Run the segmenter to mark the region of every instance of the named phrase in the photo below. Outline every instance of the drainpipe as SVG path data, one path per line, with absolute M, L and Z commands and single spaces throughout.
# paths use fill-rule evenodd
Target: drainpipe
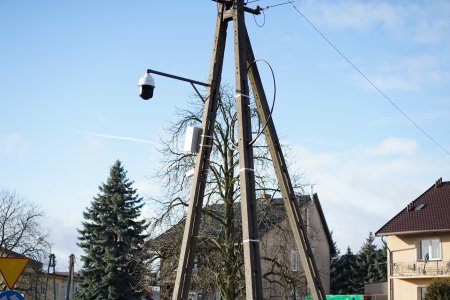
M 393 279 L 391 279 L 392 273 L 393 273 L 392 268 L 393 268 L 392 263 L 393 257 L 391 249 L 388 247 L 387 243 L 384 239 L 383 240 L 384 236 L 381 236 L 381 240 L 382 242 L 385 246 L 388 252 L 387 272 L 388 286 L 388 291 L 389 295 L 388 296 L 388 300 L 394 300 L 394 292 Z

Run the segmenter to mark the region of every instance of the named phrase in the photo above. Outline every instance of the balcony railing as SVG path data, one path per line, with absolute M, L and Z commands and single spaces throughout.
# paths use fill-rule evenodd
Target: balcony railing
M 406 276 L 422 277 L 445 276 L 450 276 L 450 261 L 442 261 L 438 260 L 436 261 L 432 261 L 424 262 L 426 261 L 404 262 L 396 262 L 391 264 L 391 276 L 399 277 Z

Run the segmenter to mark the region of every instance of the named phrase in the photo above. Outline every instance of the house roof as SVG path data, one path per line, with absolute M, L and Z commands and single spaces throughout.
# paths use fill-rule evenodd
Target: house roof
M 330 251 L 330 255 L 332 256 L 336 255 L 336 250 L 334 246 L 334 241 L 333 241 L 331 232 L 326 221 L 325 215 L 324 213 L 318 197 L 316 193 L 313 196 L 313 201 L 315 202 L 320 219 L 329 245 Z
M 55 276 L 59 277 L 68 278 L 70 273 L 68 272 L 62 272 L 56 271 L 55 274 Z M 80 273 L 78 272 L 74 272 L 74 278 L 76 278 L 80 277 Z M 53 276 L 53 273 L 48 274 L 51 276 Z
M 450 181 L 443 182 L 441 177 L 437 182 L 416 199 L 409 204 L 394 217 L 376 232 L 376 236 L 381 236 L 402 234 L 426 232 L 450 231 Z
M 0 256 L 3 257 L 23 258 L 27 258 L 29 261 L 28 266 L 33 266 L 38 268 L 42 268 L 43 265 L 42 262 L 38 261 L 23 254 L 7 249 L 3 247 L 0 247 Z
M 286 219 L 286 211 L 284 205 L 283 199 L 278 198 L 258 202 L 258 213 L 260 217 L 264 214 L 263 221 L 259 222 L 258 227 L 259 235 L 261 236 L 274 226 Z M 173 241 L 180 241 L 182 238 L 185 219 L 182 220 L 157 237 L 152 241 L 158 244 L 158 248 L 162 249 L 170 249 L 179 246 L 179 243 Z M 330 254 L 335 255 L 332 238 L 317 194 L 314 194 L 312 198 L 308 195 L 303 195 L 298 197 L 299 201 L 301 207 L 312 201 L 316 204 L 319 215 L 330 249 Z M 200 230 L 201 234 L 214 235 L 220 235 L 221 227 L 219 222 L 213 221 L 205 225 L 205 223 L 201 221 Z M 236 231 L 241 231 L 241 208 L 240 203 L 235 203 L 235 214 L 238 219 Z M 208 210 L 220 215 L 223 214 L 223 204 L 216 204 L 209 207 Z
M 260 217 L 264 215 L 262 223 L 261 220 L 258 225 L 258 231 L 260 236 L 262 235 L 275 225 L 284 220 L 286 215 L 282 205 L 282 199 L 270 199 L 272 200 L 258 202 L 258 214 Z M 181 242 L 173 242 L 182 240 L 185 223 L 185 217 L 153 240 L 151 244 L 157 245 L 157 248 L 162 249 L 171 249 L 178 248 Z M 206 214 L 203 212 L 199 235 L 206 236 L 220 236 L 222 228 L 220 222 L 213 218 L 205 218 Z M 235 225 L 235 231 L 240 233 L 242 224 L 241 215 L 241 207 L 240 202 L 233 203 L 234 215 L 237 219 Z M 212 214 L 223 217 L 224 211 L 224 204 L 214 204 L 207 207 L 207 211 Z

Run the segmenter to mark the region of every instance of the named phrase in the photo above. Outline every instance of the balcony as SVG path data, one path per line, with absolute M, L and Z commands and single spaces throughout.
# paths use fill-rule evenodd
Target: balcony
M 450 261 L 445 261 L 435 260 L 437 261 L 432 261 L 424 262 L 426 261 L 404 262 L 396 262 L 391 264 L 390 269 L 390 273 L 392 277 L 429 277 L 450 276 Z

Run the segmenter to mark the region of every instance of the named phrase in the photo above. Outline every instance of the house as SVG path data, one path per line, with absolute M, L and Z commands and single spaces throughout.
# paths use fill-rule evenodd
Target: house
M 51 299 L 60 300 L 68 300 L 67 295 L 67 291 L 69 272 L 62 272 L 48 273 L 43 271 L 43 263 L 11 250 L 0 249 L 1 257 L 18 258 L 27 258 L 28 262 L 24 271 L 23 271 L 14 287 L 14 289 L 18 291 L 24 295 L 26 299 L 41 300 L 47 300 Z M 79 273 L 74 272 L 74 291 L 75 295 L 78 290 L 80 279 Z M 3 290 L 6 288 L 6 284 L 1 276 L 0 278 L 0 283 Z
M 40 299 L 45 300 L 54 300 L 52 299 L 61 300 L 69 300 L 67 292 L 68 285 L 69 279 L 69 272 L 56 272 L 54 273 L 42 273 L 41 279 L 39 285 L 39 289 Z M 73 277 L 74 289 L 74 293 L 75 295 L 73 299 L 76 299 L 76 293 L 78 292 L 80 281 L 80 276 L 78 272 L 75 272 Z M 47 286 L 47 291 L 45 290 Z
M 264 299 L 298 299 L 307 294 L 306 281 L 300 261 L 300 257 L 295 245 L 284 207 L 282 199 L 273 199 L 265 195 L 259 199 L 258 207 L 260 251 L 263 292 Z M 304 222 L 306 223 L 308 234 L 325 292 L 329 294 L 330 284 L 330 259 L 334 251 L 333 243 L 318 196 L 315 194 L 311 196 L 299 196 L 299 201 Z M 153 243 L 159 246 L 157 250 L 161 255 L 159 275 L 159 282 L 161 294 L 161 299 L 170 299 L 174 283 L 178 253 L 174 248 L 179 248 L 181 243 L 183 222 L 180 222 L 155 239 Z M 202 265 L 206 258 L 197 257 L 194 263 L 193 281 L 189 299 L 195 300 L 206 299 L 220 299 L 220 295 L 216 287 L 199 286 L 195 284 L 195 278 L 205 276 L 212 276 L 210 270 L 202 269 Z M 218 222 L 202 222 L 199 236 L 220 236 L 220 230 Z M 240 232 L 240 203 L 235 203 L 236 214 L 239 218 L 234 229 Z M 223 205 L 217 204 L 211 209 L 217 213 L 223 210 Z M 241 251 L 242 243 L 236 243 L 237 251 Z M 200 242 L 198 248 L 205 244 Z M 246 298 L 242 295 L 238 299 Z M 209 253 L 207 250 L 201 253 Z
M 28 257 L 24 255 L 8 249 L 0 248 L 0 256 L 6 258 L 18 258 L 22 259 L 27 258 L 28 262 L 25 268 L 18 278 L 14 286 L 14 289 L 25 295 L 26 299 L 37 299 L 38 295 L 38 284 L 41 272 L 42 272 L 42 263 L 34 259 Z M 0 285 L 2 290 L 5 290 L 7 288 L 7 284 L 2 276 L 0 276 Z
M 386 237 L 388 252 L 388 299 L 397 300 L 424 299 L 426 288 L 434 278 L 450 278 L 450 182 L 443 182 L 441 177 L 437 182 L 416 199 L 410 203 L 401 211 L 376 232 L 376 236 Z

